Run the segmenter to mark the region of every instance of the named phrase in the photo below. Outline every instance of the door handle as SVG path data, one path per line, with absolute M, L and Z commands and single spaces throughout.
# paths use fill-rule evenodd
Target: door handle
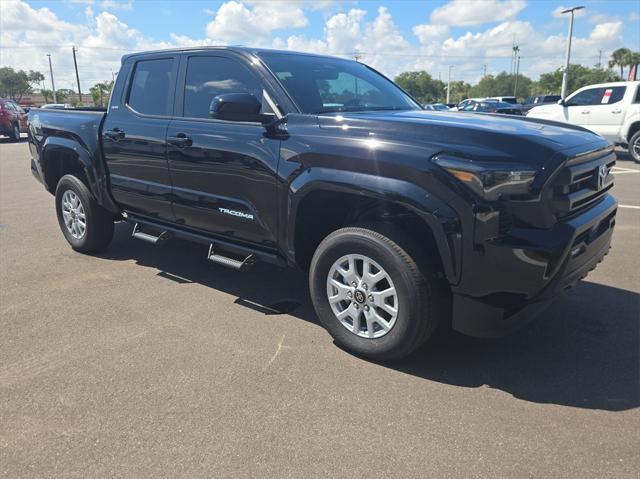
M 125 132 L 119 128 L 115 128 L 113 129 L 104 131 L 104 135 L 109 138 L 115 141 L 117 141 L 125 138 Z
M 177 147 L 180 148 L 191 146 L 193 142 L 192 138 L 183 133 L 179 133 L 175 136 L 167 137 L 167 143 L 168 143 Z
M 620 109 L 615 109 L 611 111 L 611 113 L 615 114 L 619 114 L 622 113 L 622 110 Z
M 590 114 L 590 111 L 588 110 L 584 110 L 586 111 L 582 111 L 581 114 L 586 115 L 586 114 Z

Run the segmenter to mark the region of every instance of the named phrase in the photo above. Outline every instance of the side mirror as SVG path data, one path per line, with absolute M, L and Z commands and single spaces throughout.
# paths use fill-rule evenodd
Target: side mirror
M 216 95 L 210 104 L 209 109 L 209 114 L 211 118 L 230 121 L 258 122 L 265 123 L 272 119 L 272 115 L 262 114 L 260 112 L 262 106 L 260 101 L 253 94 L 247 93 L 229 93 L 227 94 Z
M 557 104 L 563 106 L 565 106 L 565 102 L 564 99 L 561 99 L 557 101 Z

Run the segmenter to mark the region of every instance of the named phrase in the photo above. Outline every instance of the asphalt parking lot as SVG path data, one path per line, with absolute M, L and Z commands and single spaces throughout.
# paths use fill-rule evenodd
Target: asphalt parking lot
M 308 477 L 471 477 L 638 478 L 640 451 L 640 167 L 622 153 L 617 164 L 615 193 L 620 203 L 611 255 L 586 280 L 557 300 L 541 319 L 512 336 L 498 340 L 478 340 L 454 336 L 425 348 L 400 363 L 379 366 L 340 351 L 317 322 L 306 291 L 306 277 L 295 272 L 260 266 L 250 273 L 238 273 L 207 263 L 203 246 L 176 241 L 159 248 L 131 239 L 129 226 L 119 225 L 111 248 L 96 258 L 72 252 L 58 229 L 53 199 L 31 176 L 27 143 L 14 144 L 0 138 L 0 477 Z

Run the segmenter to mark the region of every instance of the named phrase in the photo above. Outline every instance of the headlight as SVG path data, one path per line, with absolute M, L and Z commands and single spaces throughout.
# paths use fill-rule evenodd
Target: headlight
M 514 163 L 488 162 L 480 162 L 451 156 L 442 155 L 434 157 L 433 161 L 460 181 L 477 194 L 489 201 L 495 200 L 504 195 L 526 195 L 537 173 L 528 166 Z

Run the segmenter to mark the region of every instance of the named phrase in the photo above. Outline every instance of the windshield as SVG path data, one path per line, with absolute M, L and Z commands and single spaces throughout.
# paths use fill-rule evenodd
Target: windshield
M 355 61 L 307 55 L 271 52 L 260 52 L 259 56 L 267 66 L 278 78 L 284 87 L 304 113 L 321 113 L 351 111 L 390 110 L 420 110 L 420 106 L 393 83 L 364 65 Z

